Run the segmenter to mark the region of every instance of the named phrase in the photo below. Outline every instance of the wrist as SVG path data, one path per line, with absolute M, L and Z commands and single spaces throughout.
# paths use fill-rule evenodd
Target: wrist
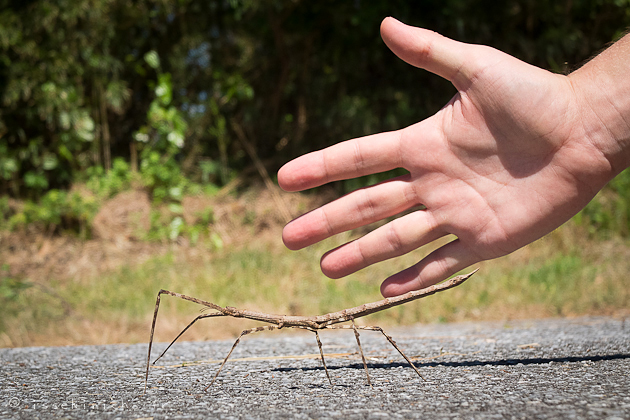
M 608 168 L 601 167 L 604 176 L 610 180 L 630 165 L 630 36 L 626 36 L 580 69 L 569 75 L 569 79 L 575 94 L 578 112 L 578 123 L 583 139 L 591 143 L 593 147 L 603 155 L 608 163 Z

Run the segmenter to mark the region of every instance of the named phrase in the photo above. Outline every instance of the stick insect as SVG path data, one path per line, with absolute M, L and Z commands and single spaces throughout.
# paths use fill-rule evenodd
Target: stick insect
M 285 328 L 298 328 L 313 332 L 319 349 L 322 364 L 331 387 L 333 384 L 327 368 L 318 331 L 324 329 L 353 329 L 367 378 L 368 385 L 372 386 L 366 362 L 359 338 L 359 330 L 379 331 L 399 353 L 423 380 L 421 373 L 390 336 L 377 326 L 360 326 L 355 324 L 355 319 L 437 293 L 460 285 L 474 274 L 477 270 L 471 273 L 454 277 L 442 283 L 395 297 L 361 305 L 356 307 L 313 317 L 300 316 L 277 315 L 245 310 L 241 310 L 230 306 L 222 307 L 207 301 L 162 289 L 158 293 L 153 317 L 148 350 L 144 392 L 146 393 L 148 381 L 152 345 L 161 296 L 165 294 L 196 303 L 214 311 L 197 316 L 182 330 L 153 363 L 154 365 L 184 333 L 194 324 L 201 319 L 226 316 L 237 318 L 244 318 L 264 322 L 271 324 L 245 330 L 241 332 L 210 383 L 204 390 L 212 386 L 235 348 L 243 336 L 256 332 L 273 330 Z M 349 321 L 352 325 L 334 325 Z

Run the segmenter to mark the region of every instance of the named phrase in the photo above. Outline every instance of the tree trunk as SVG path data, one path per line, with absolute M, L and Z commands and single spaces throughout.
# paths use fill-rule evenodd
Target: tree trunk
M 110 136 L 107 113 L 107 105 L 102 85 L 99 84 L 100 96 L 99 94 L 100 104 L 100 112 L 101 130 L 102 136 L 103 158 L 103 163 L 105 171 L 109 171 L 111 168 L 111 149 Z

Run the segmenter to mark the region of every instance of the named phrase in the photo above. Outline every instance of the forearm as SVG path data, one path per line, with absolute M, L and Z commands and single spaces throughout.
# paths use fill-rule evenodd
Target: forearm
M 606 158 L 610 162 L 609 177 L 611 179 L 630 165 L 630 33 L 569 76 L 576 95 L 579 113 L 580 129 L 584 138 L 592 143 Z

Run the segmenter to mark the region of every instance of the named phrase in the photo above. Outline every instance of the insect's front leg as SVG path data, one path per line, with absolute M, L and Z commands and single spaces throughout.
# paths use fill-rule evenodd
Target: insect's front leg
M 147 360 L 143 395 L 146 394 L 150 364 L 151 353 L 154 335 L 159 309 L 161 299 L 161 295 L 165 294 L 196 303 L 210 309 L 216 310 L 219 312 L 199 316 L 192 321 L 169 345 L 156 360 L 156 361 L 163 356 L 166 352 L 179 337 L 198 320 L 210 317 L 221 316 L 227 316 L 224 309 L 214 303 L 210 302 L 162 289 L 161 288 L 157 295 L 150 335 L 150 338 L 148 346 Z

